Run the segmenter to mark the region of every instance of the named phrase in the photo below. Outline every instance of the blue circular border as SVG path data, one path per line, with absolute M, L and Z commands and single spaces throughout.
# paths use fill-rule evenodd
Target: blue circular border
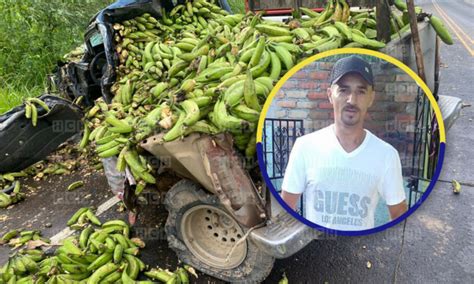
M 356 231 L 349 231 L 330 229 L 319 225 L 306 219 L 288 206 L 274 187 L 268 175 L 263 157 L 263 146 L 261 142 L 257 142 L 257 151 L 258 163 L 263 177 L 266 184 L 270 189 L 271 192 L 285 210 L 295 218 L 306 225 L 326 233 L 330 233 L 338 235 L 349 236 L 358 236 L 371 234 L 379 232 L 389 228 L 403 221 L 404 220 L 419 208 L 429 195 L 433 189 L 440 175 L 444 159 L 445 149 L 445 143 L 440 141 L 439 155 L 434 175 L 428 186 L 427 190 L 422 195 L 420 199 L 408 210 L 402 215 L 396 219 L 385 224 L 371 229 Z

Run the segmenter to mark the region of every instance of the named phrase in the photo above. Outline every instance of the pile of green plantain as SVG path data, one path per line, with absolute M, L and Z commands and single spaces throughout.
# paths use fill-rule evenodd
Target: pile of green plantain
M 170 11 L 161 10 L 162 16 L 158 19 L 147 13 L 135 18 L 114 24 L 115 47 L 119 63 L 117 69 L 118 79 L 111 89 L 115 96 L 109 105 L 99 98 L 88 113 L 81 148 L 92 142 L 98 156 L 102 158 L 118 156 L 117 170 L 123 172 L 128 165 L 142 190 L 143 184 L 156 182 L 150 168 L 143 157 L 137 153 L 136 144 L 154 134 L 163 133 L 162 142 L 169 142 L 196 132 L 212 135 L 228 131 L 233 135 L 235 147 L 246 157 L 255 157 L 256 128 L 263 104 L 275 84 L 286 72 L 303 59 L 317 53 L 341 47 L 383 48 L 386 44 L 376 40 L 375 13 L 372 8 L 351 12 L 346 1 L 329 1 L 325 9 L 320 13 L 304 8 L 300 9 L 306 16 L 293 19 L 286 23 L 262 19 L 262 13 L 251 13 L 230 15 L 211 1 L 193 0 L 176 6 Z M 408 27 L 406 17 L 393 13 L 395 20 L 394 35 Z
M 92 212 L 90 208 L 81 208 L 71 217 L 67 223 L 71 228 L 75 228 L 80 231 L 78 235 L 66 238 L 56 250 L 53 255 L 47 255 L 43 250 L 23 248 L 10 255 L 9 260 L 0 269 L 0 283 L 86 283 L 90 284 L 105 283 L 157 283 L 149 280 L 136 281 L 141 272 L 151 279 L 166 283 L 189 283 L 187 270 L 195 274 L 193 269 L 187 266 L 179 268 L 174 272 L 157 268 L 149 269 L 138 257 L 141 248 L 145 248 L 145 243 L 138 238 L 130 238 L 130 228 L 123 220 L 112 220 L 102 223 Z M 13 230 L 5 234 L 0 240 L 0 243 L 19 244 L 26 236 L 35 235 L 39 236 L 37 231 L 28 231 L 20 232 Z M 95 227 L 84 221 L 89 220 Z M 13 239 L 19 235 L 21 237 Z

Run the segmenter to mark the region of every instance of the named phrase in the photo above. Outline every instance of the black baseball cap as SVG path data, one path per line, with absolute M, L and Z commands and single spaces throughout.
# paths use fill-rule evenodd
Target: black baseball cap
M 372 86 L 374 85 L 373 80 L 373 75 L 371 65 L 366 61 L 360 57 L 355 55 L 352 55 L 347 57 L 340 59 L 334 64 L 332 70 L 330 74 L 330 81 L 331 85 L 337 82 L 341 78 L 348 73 L 358 73 Z

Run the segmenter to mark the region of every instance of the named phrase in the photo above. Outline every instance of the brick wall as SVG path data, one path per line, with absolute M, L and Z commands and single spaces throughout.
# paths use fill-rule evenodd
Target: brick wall
M 414 80 L 400 69 L 393 65 L 375 58 L 370 57 L 373 71 L 375 78 L 375 101 L 369 111 L 365 121 L 365 128 L 395 147 L 399 152 L 405 174 L 411 174 L 411 163 L 413 155 L 413 148 L 415 121 L 416 99 L 418 88 Z M 306 66 L 300 70 L 281 87 L 272 104 L 266 117 L 271 118 L 281 118 L 304 119 L 305 134 L 315 131 L 333 123 L 334 118 L 332 106 L 327 97 L 326 91 L 329 86 L 328 77 L 335 58 L 327 58 Z

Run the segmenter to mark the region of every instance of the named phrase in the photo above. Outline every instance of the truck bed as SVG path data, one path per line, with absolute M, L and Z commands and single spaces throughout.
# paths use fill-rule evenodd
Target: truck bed
M 435 65 L 438 64 L 436 57 L 436 33 L 429 23 L 425 22 L 420 22 L 418 24 L 422 53 L 423 51 L 423 58 L 426 77 L 426 82 L 431 91 L 435 94 Z M 408 66 L 417 73 L 416 61 L 414 47 L 412 40 L 411 33 L 407 32 L 402 34 L 400 38 L 390 41 L 385 48 L 384 48 L 379 51 L 396 58 Z

